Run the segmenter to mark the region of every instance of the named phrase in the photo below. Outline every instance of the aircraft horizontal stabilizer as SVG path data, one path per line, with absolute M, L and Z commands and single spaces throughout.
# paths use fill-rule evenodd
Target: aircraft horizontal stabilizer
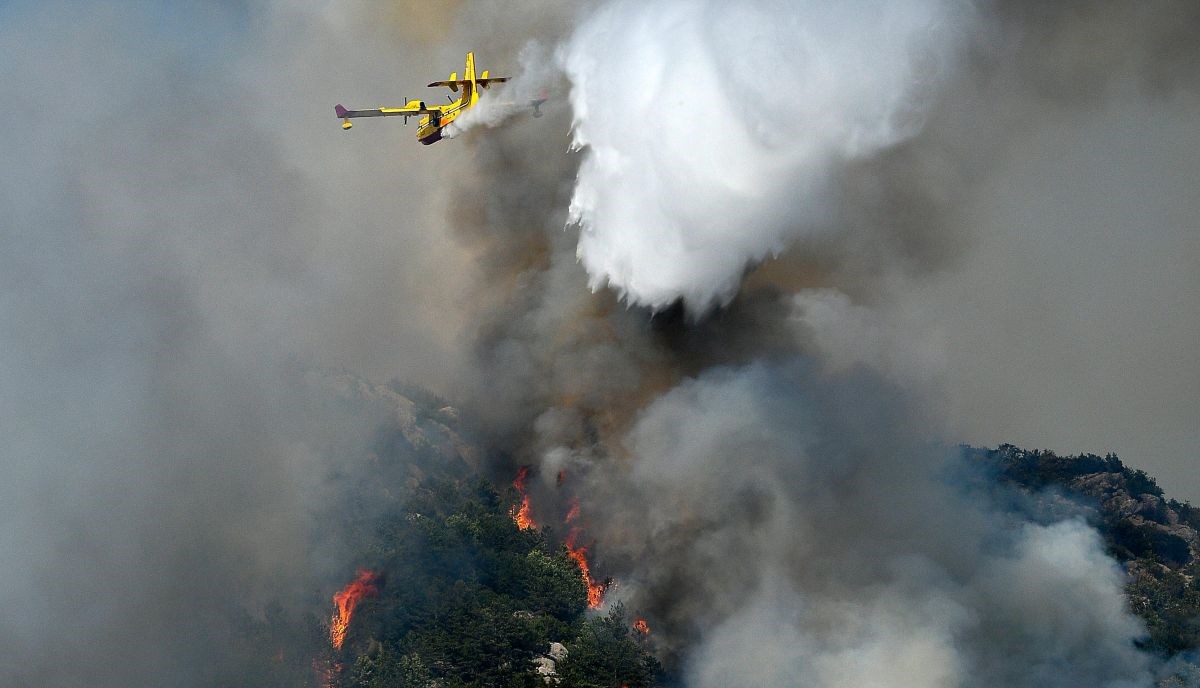
M 427 84 L 428 87 L 448 87 L 455 91 L 469 83 L 467 80 L 457 80 L 453 81 L 438 81 Z M 498 83 L 508 81 L 509 77 L 493 77 L 485 79 L 482 78 L 474 80 L 476 84 L 484 88 L 489 84 L 494 82 Z

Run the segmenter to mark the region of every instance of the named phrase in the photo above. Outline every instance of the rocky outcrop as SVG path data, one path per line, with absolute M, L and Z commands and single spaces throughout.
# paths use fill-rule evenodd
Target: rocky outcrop
M 1186 657 L 1200 648 L 1200 509 L 1166 497 L 1154 480 L 1143 471 L 1128 468 L 1115 456 L 1084 455 L 1063 457 L 1044 451 L 1027 451 L 1006 444 L 992 450 L 965 448 L 964 453 L 971 465 L 985 467 L 995 478 L 984 483 L 1024 495 L 1017 506 L 1033 519 L 1049 521 L 1078 516 L 1087 520 L 1103 535 L 1110 553 L 1123 564 L 1127 573 L 1126 593 L 1130 609 L 1144 620 L 1149 634 L 1144 646 L 1167 656 Z M 1177 658 L 1190 671 L 1200 669 Z
M 464 430 L 460 411 L 443 400 L 419 388 L 402 386 L 397 383 L 385 385 L 374 384 L 348 373 L 321 373 L 320 384 L 334 393 L 342 402 L 384 425 L 397 435 L 392 441 L 402 441 L 416 450 L 429 452 L 444 461 L 463 462 L 473 473 L 480 470 L 477 446 Z
M 561 680 L 557 673 L 557 664 L 567 656 L 567 649 L 562 643 L 556 642 L 552 642 L 549 646 L 548 654 L 536 656 L 533 660 L 535 667 L 535 672 L 542 677 L 547 684 L 558 684 Z
M 1046 513 L 1079 515 L 1103 532 L 1112 553 L 1121 561 L 1151 560 L 1190 576 L 1200 559 L 1200 511 L 1186 503 L 1166 498 L 1154 480 L 1143 471 L 1128 468 L 1115 456 L 1082 455 L 1063 457 L 1044 451 L 1027 451 L 1008 444 L 993 450 L 967 450 L 970 457 L 995 471 L 1001 483 L 1020 488 L 1034 498 L 1034 510 Z

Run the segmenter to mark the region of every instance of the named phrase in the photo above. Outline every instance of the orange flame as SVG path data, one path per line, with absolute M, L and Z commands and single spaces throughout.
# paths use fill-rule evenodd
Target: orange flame
M 581 575 L 587 587 L 588 607 L 593 610 L 602 607 L 603 599 L 607 586 L 605 582 L 598 582 L 591 576 L 587 556 L 587 546 L 576 546 L 576 541 L 580 530 L 576 528 L 569 531 L 565 544 L 569 555 L 577 564 L 581 571 Z
M 529 466 L 520 466 L 518 472 L 512 484 L 513 486 L 519 493 L 524 494 L 526 489 L 525 486 L 525 482 L 527 478 L 529 470 Z
M 538 527 L 532 517 L 531 513 L 530 496 L 526 493 L 525 482 L 529 470 L 528 466 L 521 466 L 512 484 L 515 489 L 519 492 L 522 498 L 520 507 L 513 507 L 510 513 L 514 521 L 520 529 L 525 530 Z
M 523 495 L 520 509 L 514 508 L 513 513 L 513 519 L 520 529 L 525 530 L 536 528 L 536 524 L 531 517 L 530 499 L 528 495 Z
M 374 596 L 378 594 L 378 589 L 375 584 L 378 579 L 378 575 L 372 571 L 359 569 L 357 578 L 333 596 L 333 601 L 337 607 L 337 611 L 332 618 L 330 626 L 330 636 L 331 642 L 335 649 L 341 650 L 350 622 L 353 613 L 360 600 L 368 596 Z
M 580 511 L 580 506 L 577 499 L 572 499 L 571 506 L 565 518 L 565 522 L 569 524 L 579 517 Z
M 638 633 L 644 636 L 649 635 L 650 631 L 650 628 L 647 622 L 643 619 L 637 619 L 633 625 L 634 630 Z

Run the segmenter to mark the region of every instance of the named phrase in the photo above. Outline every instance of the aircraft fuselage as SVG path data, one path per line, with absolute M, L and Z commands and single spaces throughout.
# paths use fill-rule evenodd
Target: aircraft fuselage
M 416 136 L 419 142 L 425 145 L 429 145 L 441 140 L 444 128 L 451 123 L 462 113 L 474 105 L 478 100 L 479 96 L 475 89 L 464 87 L 465 92 L 461 98 L 444 106 L 438 106 L 430 107 L 437 113 L 424 116 L 419 120 Z

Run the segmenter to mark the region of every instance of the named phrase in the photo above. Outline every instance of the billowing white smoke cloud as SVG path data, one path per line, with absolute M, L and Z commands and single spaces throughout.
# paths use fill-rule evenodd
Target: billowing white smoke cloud
M 900 394 L 871 375 L 817 376 L 804 366 L 755 364 L 741 369 L 714 369 L 672 390 L 646 408 L 626 441 L 634 462 L 630 483 L 602 499 L 618 499 L 628 521 L 612 525 L 614 536 L 602 540 L 632 561 L 635 606 L 654 608 L 700 638 L 685 650 L 687 685 L 699 688 L 739 686 L 909 686 L 914 688 L 1150 686 L 1149 658 L 1134 647 L 1145 628 L 1125 610 L 1122 573 L 1092 528 L 1074 520 L 1038 526 L 995 512 L 947 481 L 938 454 L 922 443 Z M 644 539 L 629 536 L 635 522 Z
M 1133 648 L 1139 625 L 1122 610 L 1121 573 L 1102 551 L 1095 531 L 1075 520 L 1047 526 L 1025 525 L 1012 552 L 1003 557 L 982 557 L 976 578 L 965 583 L 951 582 L 929 565 L 903 567 L 884 561 L 885 580 L 841 598 L 824 595 L 809 596 L 785 583 L 790 574 L 781 570 L 766 581 L 746 606 L 718 624 L 695 654 L 688 684 L 700 688 L 760 685 L 797 685 L 830 688 L 905 686 L 909 688 L 950 688 L 960 686 L 1105 686 L 1113 688 L 1150 685 L 1146 659 Z
M 588 271 L 593 289 L 608 283 L 634 303 L 660 307 L 682 297 L 695 312 L 731 298 L 746 265 L 782 250 L 796 236 L 831 224 L 830 177 L 840 162 L 868 155 L 910 136 L 921 128 L 926 103 L 945 73 L 969 18 L 963 4 L 940 0 L 828 2 L 768 0 L 735 3 L 691 0 L 648 3 L 620 0 L 609 3 L 583 23 L 559 55 L 571 83 L 575 146 L 585 149 L 569 216 L 582 227 L 578 254 Z

